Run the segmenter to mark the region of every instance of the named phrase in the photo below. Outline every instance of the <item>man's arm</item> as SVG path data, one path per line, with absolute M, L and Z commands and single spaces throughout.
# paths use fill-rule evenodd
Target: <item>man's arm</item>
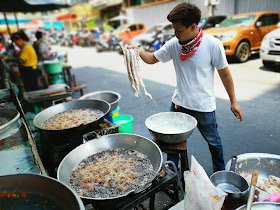
M 220 77 L 227 92 L 230 99 L 231 106 L 231 110 L 238 120 L 239 119 L 241 122 L 243 119 L 243 114 L 242 110 L 238 104 L 236 99 L 235 94 L 234 86 L 231 74 L 227 66 L 226 68 L 219 70 L 218 71 Z
M 140 47 L 131 46 L 126 47 L 129 49 L 137 49 L 139 52 L 139 54 L 141 58 L 145 63 L 150 64 L 154 64 L 158 62 L 159 62 L 155 57 L 153 53 L 147 52 L 142 49 L 138 48 Z

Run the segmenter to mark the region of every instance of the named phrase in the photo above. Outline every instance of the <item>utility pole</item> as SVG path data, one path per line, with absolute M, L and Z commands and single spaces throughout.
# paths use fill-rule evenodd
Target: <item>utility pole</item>
M 208 0 L 208 6 L 209 16 L 214 16 L 214 13 L 215 5 L 213 5 L 211 0 Z
M 218 5 L 220 2 L 220 0 L 205 0 L 204 3 L 204 5 L 208 7 L 209 16 L 213 16 L 215 15 L 214 13 L 214 9 L 215 11 L 216 5 Z

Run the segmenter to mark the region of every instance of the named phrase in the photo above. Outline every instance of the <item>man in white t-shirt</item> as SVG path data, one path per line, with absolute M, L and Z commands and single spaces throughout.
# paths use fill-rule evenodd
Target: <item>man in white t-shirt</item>
M 195 117 L 198 122 L 197 126 L 202 135 L 207 142 L 212 156 L 213 168 L 214 172 L 225 169 L 222 144 L 217 129 L 217 124 L 215 115 L 216 103 L 214 92 L 214 73 L 216 68 L 230 99 L 231 109 L 236 118 L 242 121 L 243 117 L 243 113 L 236 100 L 233 81 L 229 70 L 223 46 L 221 42 L 213 36 L 203 33 L 201 29 L 197 27 L 201 17 L 201 10 L 193 4 L 185 2 L 176 6 L 169 14 L 167 18 L 172 24 L 175 31 L 175 37 L 170 40 L 158 50 L 154 53 L 150 53 L 136 47 L 129 47 L 138 49 L 141 57 L 143 61 L 149 64 L 153 64 L 159 61 L 163 62 L 167 62 L 172 59 L 174 64 L 177 80 L 177 85 L 172 98 L 172 103 L 170 111 L 183 112 Z M 179 158 L 175 155 L 168 154 L 167 159 L 173 161 L 177 166 Z

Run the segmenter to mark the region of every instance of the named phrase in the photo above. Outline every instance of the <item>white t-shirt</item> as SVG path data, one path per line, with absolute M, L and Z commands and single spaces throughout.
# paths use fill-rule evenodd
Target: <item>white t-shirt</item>
M 184 61 L 180 60 L 181 46 L 176 37 L 174 37 L 164 44 L 158 51 L 154 52 L 154 56 L 161 62 L 167 62 L 173 59 L 173 63 L 175 68 L 177 80 L 177 85 L 172 98 L 173 103 L 188 109 L 203 112 L 213 112 L 216 108 L 216 103 L 214 91 L 214 75 L 215 67 L 219 70 L 228 66 L 223 46 L 221 42 L 213 36 L 204 33 L 200 45 L 195 53 Z

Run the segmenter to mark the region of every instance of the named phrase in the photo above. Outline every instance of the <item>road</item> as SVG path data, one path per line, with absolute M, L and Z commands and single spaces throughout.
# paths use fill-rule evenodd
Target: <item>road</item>
M 215 89 L 217 105 L 216 114 L 219 127 L 218 130 L 222 140 L 224 148 L 224 157 L 226 162 L 234 155 L 253 152 L 262 153 L 271 153 L 280 155 L 279 144 L 280 131 L 279 127 L 280 117 L 279 107 L 280 103 L 280 72 L 269 70 L 264 68 L 260 59 L 256 56 L 245 63 L 240 64 L 236 63 L 230 63 L 229 66 L 234 81 L 237 99 L 244 113 L 244 118 L 243 122 L 239 122 L 230 111 L 230 104 L 227 94 L 217 73 L 215 76 Z M 84 48 L 76 47 L 72 48 L 58 48 L 63 51 L 67 51 L 69 63 L 73 68 L 72 72 L 76 75 L 77 80 L 79 84 L 87 84 L 87 88 L 84 93 L 101 90 L 112 90 L 120 93 L 122 97 L 119 103 L 120 110 L 120 114 L 128 114 L 133 116 L 134 120 L 133 129 L 133 133 L 152 139 L 152 137 L 145 125 L 145 119 L 151 115 L 156 113 L 168 111 L 170 106 L 172 94 L 176 85 L 176 79 L 172 62 L 149 65 L 140 60 L 140 65 L 141 73 L 148 92 L 153 96 L 153 100 L 149 99 L 143 94 L 138 98 L 133 95 L 127 75 L 123 59 L 123 57 L 115 52 L 107 52 L 97 53 L 94 48 Z M 196 128 L 193 133 L 189 138 L 187 143 L 189 160 L 191 154 L 195 157 L 209 175 L 212 173 L 212 165 L 211 156 L 206 143 Z M 79 98 L 79 94 L 75 94 L 73 98 Z

